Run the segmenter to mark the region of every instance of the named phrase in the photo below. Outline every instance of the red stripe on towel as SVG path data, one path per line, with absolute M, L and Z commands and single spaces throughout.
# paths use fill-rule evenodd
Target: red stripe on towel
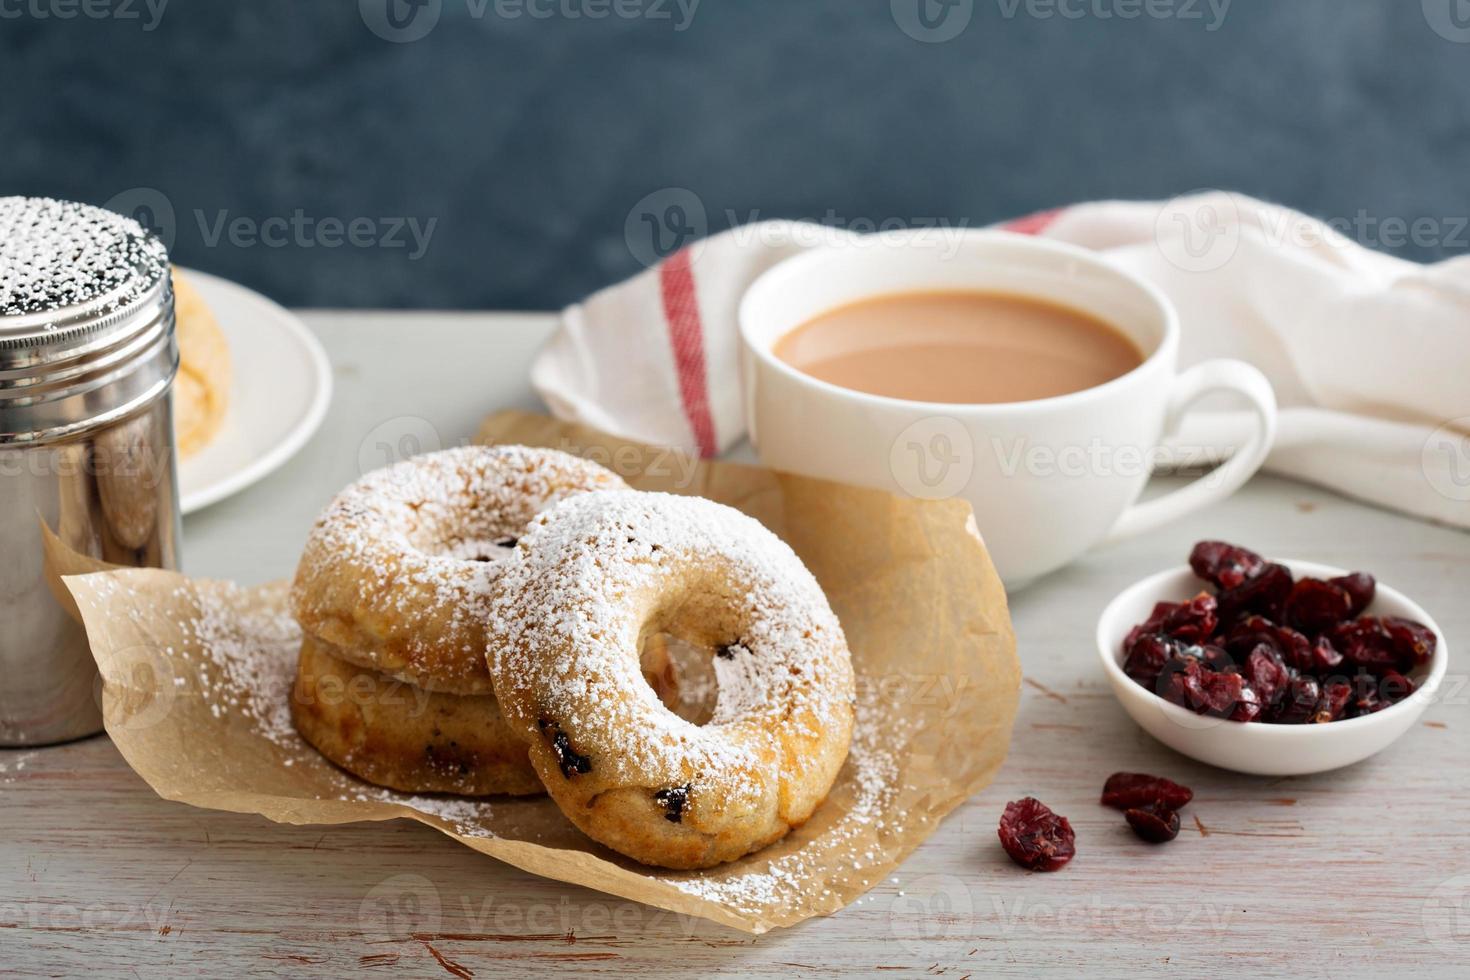
M 1002 225 L 1003 230 L 1030 235 L 1039 235 L 1055 222 L 1063 212 L 1064 208 L 1050 209 L 1015 219 Z
M 699 311 L 690 253 L 686 247 L 664 262 L 659 271 L 661 297 L 675 362 L 682 405 L 701 455 L 706 458 L 715 457 L 717 450 L 714 425 L 710 408 L 702 323 Z

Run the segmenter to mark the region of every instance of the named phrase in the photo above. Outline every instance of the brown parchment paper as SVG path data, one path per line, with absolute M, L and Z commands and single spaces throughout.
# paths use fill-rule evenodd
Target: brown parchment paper
M 548 799 L 413 797 L 373 787 L 333 767 L 294 734 L 285 707 L 299 636 L 285 611 L 285 584 L 248 589 L 152 569 L 67 576 L 104 681 L 106 728 L 129 765 L 162 797 L 206 808 L 252 813 L 291 824 L 324 824 L 409 818 L 439 829 L 464 845 L 531 872 L 757 933 L 839 910 L 885 876 L 934 831 L 941 818 L 991 780 L 1006 752 L 1019 695 L 1020 671 L 1004 594 L 965 503 L 922 501 L 725 462 L 701 462 L 539 416 L 511 411 L 487 419 L 478 440 L 552 446 L 603 462 L 638 488 L 702 495 L 752 514 L 789 542 L 823 585 L 849 639 L 859 688 L 858 723 L 852 755 L 827 801 L 808 824 L 776 844 L 738 862 L 704 872 L 673 872 L 637 865 L 578 834 Z

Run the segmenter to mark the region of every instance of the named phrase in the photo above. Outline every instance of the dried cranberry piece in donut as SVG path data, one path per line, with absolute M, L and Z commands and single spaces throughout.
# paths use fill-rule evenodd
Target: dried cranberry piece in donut
M 1371 574 L 1356 572 L 1348 575 L 1329 579 L 1330 583 L 1339 587 L 1348 593 L 1351 603 L 1351 608 L 1346 618 L 1357 617 L 1372 604 L 1376 594 L 1376 580 Z
M 1346 590 L 1329 582 L 1308 578 L 1297 582 L 1288 596 L 1284 609 L 1284 620 L 1289 626 L 1309 635 L 1314 635 L 1330 629 L 1351 615 L 1352 599 Z
M 1067 819 L 1056 814 L 1038 800 L 1029 797 L 1007 804 L 999 823 L 998 834 L 1005 851 L 1017 865 L 1034 871 L 1057 871 L 1075 856 L 1075 834 Z
M 1316 723 L 1328 723 L 1342 718 L 1353 695 L 1353 686 L 1345 681 L 1334 681 L 1323 685 L 1322 696 L 1312 720 Z
M 1319 680 L 1308 675 L 1294 675 L 1283 696 L 1266 719 L 1276 724 L 1299 724 L 1311 721 L 1322 699 L 1322 688 Z
M 680 787 L 676 787 L 660 790 L 654 794 L 654 799 L 665 811 L 665 819 L 670 822 L 681 823 L 683 813 L 688 803 L 692 788 L 691 783 Z
M 1174 840 L 1178 835 L 1180 827 L 1180 819 L 1178 813 L 1170 809 L 1153 805 L 1125 810 L 1125 819 L 1138 837 L 1150 843 L 1163 843 Z
M 1415 621 L 1399 617 L 1386 617 L 1381 621 L 1393 644 L 1395 651 L 1410 665 L 1420 665 L 1426 663 L 1432 658 L 1437 646 L 1437 638 L 1429 628 Z
M 1235 588 L 1261 573 L 1267 564 L 1261 556 L 1247 549 L 1218 541 L 1201 541 L 1194 546 L 1189 558 L 1190 565 L 1196 575 L 1223 590 Z
M 1118 772 L 1109 777 L 1106 781 L 1101 799 L 1101 804 L 1123 810 L 1157 805 L 1172 810 L 1181 809 L 1192 800 L 1193 794 L 1189 788 L 1163 777 L 1140 773 Z
M 1291 681 L 1290 673 L 1280 656 L 1270 644 L 1259 644 L 1247 658 L 1243 671 L 1244 675 L 1259 697 L 1264 706 L 1273 705 L 1279 701 Z
M 1373 617 L 1366 617 L 1340 624 L 1330 634 L 1332 644 L 1343 656 L 1349 665 L 1375 673 L 1382 673 L 1389 670 L 1398 670 L 1407 665 L 1383 621 Z
M 1274 650 L 1287 665 L 1299 669 L 1307 669 L 1310 663 L 1311 642 L 1304 635 L 1288 627 L 1280 626 L 1263 616 L 1249 616 L 1239 622 L 1225 635 L 1224 646 L 1236 657 L 1245 658 L 1259 646 L 1264 644 Z
M 1217 598 L 1218 617 L 1221 623 L 1227 626 L 1242 617 L 1254 614 L 1264 616 L 1274 621 L 1279 621 L 1286 601 L 1292 590 L 1294 583 L 1291 571 L 1281 564 L 1269 564 L 1262 572 L 1237 587 L 1222 591 Z
M 1158 634 L 1189 643 L 1202 643 L 1213 635 L 1218 624 L 1216 599 L 1204 592 L 1187 602 L 1181 603 L 1162 601 L 1156 604 L 1149 618 L 1134 630 L 1139 634 Z
M 575 774 L 585 774 L 591 771 L 591 759 L 574 751 L 569 738 L 561 729 L 559 724 L 553 720 L 543 718 L 538 720 L 538 726 L 550 744 L 564 777 L 570 778 Z

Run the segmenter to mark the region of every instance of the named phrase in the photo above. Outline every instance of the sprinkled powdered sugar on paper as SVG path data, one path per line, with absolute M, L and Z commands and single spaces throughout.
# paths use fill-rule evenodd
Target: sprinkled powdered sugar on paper
M 110 306 L 123 307 L 167 273 L 167 253 L 163 244 L 132 219 L 93 206 L 44 198 L 0 196 L 0 316 L 40 313 L 86 303 L 111 296 Z
M 254 603 L 250 591 L 230 584 L 214 595 L 178 588 L 175 597 L 195 599 L 199 616 L 186 624 L 187 631 L 214 670 L 199 674 L 199 690 L 216 719 L 232 712 L 244 718 L 256 732 L 277 747 L 294 753 L 283 761 L 289 766 L 317 754 L 297 733 L 291 720 L 290 701 L 301 634 L 298 626 L 282 603 Z M 343 784 L 350 787 L 337 798 L 348 801 L 393 803 L 444 819 L 461 835 L 475 837 L 494 836 L 480 823 L 490 816 L 490 805 L 479 799 L 427 796 L 401 793 L 366 784 L 342 773 Z
M 174 594 L 181 599 L 193 596 L 198 608 L 198 617 L 188 624 L 188 632 L 214 669 L 198 674 L 198 689 L 215 718 L 237 711 L 264 737 L 279 747 L 295 749 L 302 744 L 290 718 L 290 699 L 301 632 L 288 612 L 278 606 L 250 604 L 248 591 L 233 585 L 220 585 L 217 592 L 194 592 L 180 587 Z
M 683 878 L 670 878 L 670 884 L 684 892 L 755 914 L 776 903 L 802 901 L 811 890 L 814 873 L 839 867 L 845 876 L 858 876 L 867 868 L 887 865 L 893 855 L 875 848 L 874 839 L 899 830 L 906 811 L 888 812 L 897 791 L 899 748 L 907 740 L 909 722 L 895 724 L 895 719 L 884 711 L 877 689 L 867 689 L 856 707 L 852 745 L 844 772 L 839 777 L 835 790 L 842 790 L 850 782 L 853 795 L 845 814 L 802 848 L 771 860 L 765 868 L 731 876 L 729 868 L 718 868 Z M 828 801 L 823 808 L 835 806 L 835 801 Z M 759 861 L 759 852 L 748 860 Z

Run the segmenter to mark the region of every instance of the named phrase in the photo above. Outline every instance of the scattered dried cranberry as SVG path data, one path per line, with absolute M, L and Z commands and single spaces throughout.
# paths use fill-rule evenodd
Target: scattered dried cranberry
M 1351 601 L 1351 608 L 1348 614 L 1348 618 L 1360 616 L 1367 607 L 1371 605 L 1376 595 L 1376 582 L 1373 576 L 1365 573 L 1357 572 L 1345 576 L 1329 579 L 1330 583 L 1339 587 L 1348 593 Z
M 1284 609 L 1284 621 L 1293 628 L 1310 635 L 1315 635 L 1329 629 L 1350 616 L 1353 603 L 1349 593 L 1343 588 L 1326 581 L 1308 578 L 1296 583 L 1286 601 Z
M 1195 574 L 1223 590 L 1236 588 L 1265 569 L 1267 563 L 1261 556 L 1249 550 L 1218 541 L 1205 541 L 1197 543 L 1190 554 L 1189 562 Z
M 1146 841 L 1153 843 L 1163 843 L 1174 840 L 1178 835 L 1180 827 L 1180 819 L 1178 813 L 1173 810 L 1153 805 L 1125 810 L 1125 818 L 1137 836 Z
M 1125 810 L 1153 806 L 1174 810 L 1181 809 L 1192 800 L 1193 794 L 1189 788 L 1165 778 L 1141 773 L 1118 772 L 1109 777 L 1105 784 L 1101 800 L 1103 805 Z
M 1058 815 L 1036 799 L 1028 797 L 1021 800 L 1008 803 L 999 822 L 998 835 L 1005 850 L 1014 862 L 1024 868 L 1035 871 L 1057 871 L 1075 856 L 1075 833 L 1066 818 Z

